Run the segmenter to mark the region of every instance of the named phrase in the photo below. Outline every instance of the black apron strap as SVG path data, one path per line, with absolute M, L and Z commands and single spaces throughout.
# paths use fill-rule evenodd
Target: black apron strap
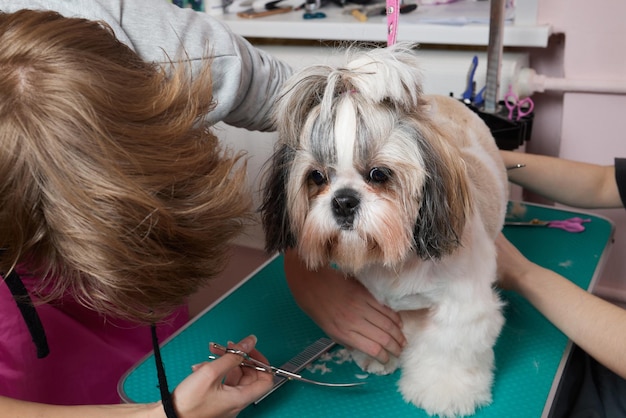
M 155 361 L 156 365 L 158 380 L 162 403 L 165 413 L 167 418 L 177 418 L 176 410 L 175 411 L 171 394 L 168 388 L 167 380 L 163 364 L 156 331 L 156 325 L 152 323 L 151 327 L 152 341 Z
M 39 316 L 25 287 L 18 274 L 13 269 L 5 278 L 5 282 L 11 293 L 16 303 L 27 326 L 37 350 L 37 358 L 45 358 L 49 353 L 49 348 L 45 332 Z

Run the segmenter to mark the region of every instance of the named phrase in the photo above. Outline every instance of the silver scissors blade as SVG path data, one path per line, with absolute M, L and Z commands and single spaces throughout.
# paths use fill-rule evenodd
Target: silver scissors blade
M 553 220 L 549 221 L 534 219 L 524 222 L 506 221 L 504 226 L 534 226 L 561 229 L 568 232 L 577 233 L 585 231 L 585 227 L 583 223 L 591 222 L 591 219 L 585 219 L 577 217 L 573 217 L 565 220 Z
M 246 353 L 240 350 L 225 347 L 215 343 L 210 343 L 210 346 L 216 351 L 230 354 L 234 354 L 242 357 L 241 366 L 250 367 L 262 372 L 270 373 L 272 375 L 285 378 L 289 380 L 295 380 L 311 384 L 330 387 L 350 387 L 359 386 L 364 384 L 367 382 L 336 383 L 321 382 L 305 378 L 300 375 L 262 362 L 251 357 Z M 214 360 L 223 354 L 218 355 L 209 355 L 209 359 Z

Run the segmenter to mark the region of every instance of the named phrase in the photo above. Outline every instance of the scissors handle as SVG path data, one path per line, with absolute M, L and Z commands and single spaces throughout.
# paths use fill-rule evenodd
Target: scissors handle
M 547 224 L 548 227 L 562 229 L 568 232 L 576 233 L 581 232 L 585 230 L 583 223 L 591 222 L 591 219 L 584 219 L 577 217 L 572 218 L 560 221 L 549 221 Z
M 521 100 L 518 100 L 517 105 L 517 115 L 516 120 L 519 120 L 518 121 L 523 117 L 525 117 L 529 115 L 533 112 L 534 108 L 534 104 L 533 100 L 527 97 Z
M 533 100 L 529 97 L 522 99 L 513 91 L 512 85 L 509 85 L 507 92 L 504 96 L 504 102 L 507 109 L 509 110 L 508 117 L 509 120 L 514 120 L 519 121 L 522 117 L 526 117 L 532 113 L 534 109 L 534 104 Z

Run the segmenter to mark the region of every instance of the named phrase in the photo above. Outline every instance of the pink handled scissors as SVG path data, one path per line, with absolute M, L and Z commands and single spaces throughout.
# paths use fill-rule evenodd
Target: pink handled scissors
M 504 102 L 507 109 L 509 110 L 508 117 L 509 120 L 514 120 L 519 121 L 523 117 L 530 115 L 534 109 L 534 103 L 532 99 L 528 97 L 520 100 L 518 95 L 513 92 L 512 85 L 509 85 L 508 90 L 504 97 Z
M 549 228 L 553 228 L 562 229 L 568 232 L 576 233 L 581 232 L 585 230 L 583 223 L 591 222 L 591 219 L 585 219 L 578 217 L 566 219 L 564 220 L 544 221 L 537 219 L 533 219 L 529 221 L 525 222 L 505 222 L 505 226 L 544 226 Z

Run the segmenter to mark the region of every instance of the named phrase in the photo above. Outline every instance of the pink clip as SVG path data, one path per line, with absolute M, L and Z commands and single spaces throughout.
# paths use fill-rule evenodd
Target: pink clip
M 400 0 L 386 0 L 387 18 L 387 30 L 388 28 L 387 46 L 391 46 L 396 43 L 397 29 L 397 25 L 400 11 L 399 6 Z

